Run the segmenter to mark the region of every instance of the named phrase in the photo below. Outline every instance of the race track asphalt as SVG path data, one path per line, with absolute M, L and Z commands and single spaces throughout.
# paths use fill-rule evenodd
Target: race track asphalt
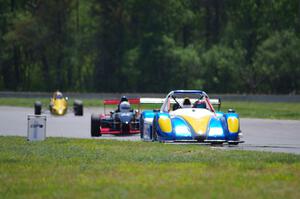
M 296 120 L 282 120 L 260 119 L 241 118 L 241 127 L 245 143 L 243 143 L 238 146 L 229 146 L 225 145 L 222 147 L 215 147 L 219 149 L 230 149 L 257 150 L 277 152 L 282 152 L 300 154 L 300 121 Z M 91 113 L 102 113 L 104 108 L 85 108 L 83 117 L 76 116 L 71 112 L 64 116 L 54 116 L 46 111 L 45 114 L 47 117 L 46 131 L 47 137 L 58 137 L 81 138 L 91 138 L 90 133 L 90 121 Z M 0 135 L 7 136 L 22 136 L 27 137 L 27 115 L 33 114 L 33 108 L 14 107 L 4 106 L 0 106 Z M 104 135 L 100 138 L 93 138 L 96 139 L 108 139 L 140 141 L 139 135 L 125 136 Z

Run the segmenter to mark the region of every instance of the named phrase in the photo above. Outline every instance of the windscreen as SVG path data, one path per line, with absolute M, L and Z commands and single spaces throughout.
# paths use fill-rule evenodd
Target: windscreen
M 200 108 L 207 109 L 214 112 L 213 108 L 212 107 L 209 103 L 205 96 L 207 95 L 203 93 L 196 93 L 186 92 L 188 93 L 183 92 L 181 93 L 173 93 L 170 95 L 168 97 L 163 105 L 163 112 L 168 112 L 176 110 L 180 108 Z

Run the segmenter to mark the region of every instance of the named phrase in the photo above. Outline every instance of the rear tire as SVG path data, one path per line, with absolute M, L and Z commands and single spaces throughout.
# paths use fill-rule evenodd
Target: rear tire
M 204 138 L 198 138 L 195 140 L 199 143 L 203 143 L 204 142 Z
M 83 116 L 83 105 L 82 101 L 78 100 L 75 100 L 73 106 L 75 116 Z
M 212 147 L 213 146 L 218 147 L 219 145 L 219 147 L 223 146 L 223 142 L 212 142 L 210 143 Z
M 92 114 L 91 119 L 91 136 L 93 137 L 97 137 L 102 135 L 100 131 L 101 121 L 101 120 L 98 114 Z
M 37 115 L 41 115 L 42 105 L 43 104 L 39 101 L 36 101 L 34 104 L 34 114 Z
M 141 126 L 139 126 L 140 130 L 140 137 L 143 141 L 144 138 L 144 134 L 143 131 L 145 130 L 143 128 L 144 124 L 143 126 L 144 121 L 143 120 L 141 116 L 140 123 L 139 125 Z
M 151 138 L 153 142 L 158 140 L 158 138 L 156 126 L 155 117 L 153 120 L 152 129 L 152 133 Z

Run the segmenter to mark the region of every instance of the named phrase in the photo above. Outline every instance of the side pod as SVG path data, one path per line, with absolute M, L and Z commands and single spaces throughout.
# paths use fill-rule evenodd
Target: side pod
M 152 138 L 151 134 L 152 130 L 152 126 L 153 120 L 155 116 L 157 113 L 153 111 L 148 111 L 146 110 L 145 112 L 144 110 L 140 116 L 140 121 L 139 119 L 140 125 L 140 135 L 141 139 L 148 141 L 150 141 Z
M 240 128 L 240 124 L 239 115 L 236 113 L 226 113 L 225 115 L 226 125 L 227 123 L 228 136 L 228 140 L 231 141 L 238 141 L 239 139 Z

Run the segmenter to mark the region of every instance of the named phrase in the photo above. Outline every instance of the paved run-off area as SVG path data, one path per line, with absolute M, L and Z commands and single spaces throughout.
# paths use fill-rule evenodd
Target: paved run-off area
M 242 130 L 244 143 L 236 147 L 229 147 L 225 144 L 224 147 L 217 147 L 220 149 L 235 149 L 258 150 L 262 150 L 278 152 L 284 152 L 300 154 L 300 121 L 294 120 L 281 120 L 259 119 L 255 119 L 241 118 L 241 128 Z M 83 117 L 76 116 L 71 112 L 64 116 L 53 116 L 48 112 L 45 113 L 47 116 L 46 132 L 47 136 L 56 137 L 88 138 L 90 138 L 90 121 L 91 113 L 103 113 L 103 108 L 85 108 Z M 19 136 L 27 136 L 27 115 L 33 113 L 33 108 L 24 108 L 16 107 L 0 106 L 0 135 Z M 121 136 L 105 135 L 99 139 L 113 139 L 138 141 L 140 140 L 139 135 L 127 136 Z

